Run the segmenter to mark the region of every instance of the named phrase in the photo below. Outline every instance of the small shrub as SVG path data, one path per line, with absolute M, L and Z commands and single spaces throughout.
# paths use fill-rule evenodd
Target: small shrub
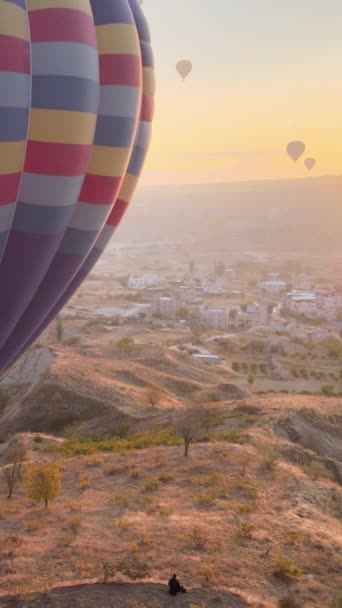
M 236 505 L 236 512 L 242 515 L 247 515 L 255 511 L 256 507 L 256 502 L 254 501 L 255 502 L 245 503 L 240 503 Z
M 84 474 L 80 474 L 78 477 L 77 483 L 77 487 L 82 491 L 84 491 L 90 487 L 90 478 L 89 476 Z
M 130 501 L 130 497 L 126 494 L 115 494 L 113 497 L 113 503 L 115 506 L 123 508 L 128 507 Z
M 262 446 L 259 448 L 262 458 L 262 462 L 265 469 L 270 470 L 274 470 L 276 466 L 279 459 L 279 453 L 272 447 L 266 446 Z
M 75 536 L 72 532 L 68 531 L 64 531 L 57 537 L 57 541 L 59 545 L 61 545 L 65 547 L 70 547 L 74 540 L 74 536 Z
M 133 581 L 142 580 L 146 578 L 150 575 L 150 570 L 148 565 L 144 562 L 136 560 L 132 560 L 125 562 L 120 562 L 117 566 L 116 570 L 121 573 L 128 578 Z
M 140 467 L 136 465 L 134 465 L 129 468 L 129 475 L 131 479 L 138 479 L 142 477 L 144 473 L 143 469 Z
M 289 581 L 300 578 L 302 574 L 301 569 L 297 566 L 289 559 L 281 555 L 276 559 L 276 571 L 275 569 L 274 574 L 277 578 L 281 578 L 282 580 Z
M 255 501 L 257 497 L 258 493 L 257 486 L 256 482 L 250 479 L 246 478 L 242 478 L 234 483 L 233 487 L 242 497 L 246 499 Z
M 103 561 L 101 564 L 102 568 L 103 578 L 103 582 L 106 583 L 113 577 L 114 577 L 116 570 L 114 565 L 107 561 Z
M 285 544 L 287 545 L 294 546 L 301 541 L 301 534 L 298 532 L 294 530 L 290 531 L 284 532 L 283 536 Z
M 326 384 L 321 386 L 321 393 L 325 396 L 330 397 L 334 396 L 335 392 L 335 386 L 332 384 Z
M 38 435 L 34 437 L 33 440 L 36 443 L 41 443 L 43 442 L 43 438 L 39 435 Z
M 153 478 L 145 482 L 143 489 L 144 492 L 156 492 L 159 488 L 161 483 L 159 479 L 155 479 Z
M 213 441 L 214 440 L 220 440 L 235 444 L 243 444 L 247 442 L 248 441 L 248 437 L 243 433 L 235 429 L 231 429 L 231 430 L 224 431 L 212 436 Z
M 249 522 L 245 521 L 238 523 L 238 535 L 244 538 L 251 538 L 252 533 L 255 529 L 255 525 Z
M 68 527 L 72 533 L 72 534 L 76 535 L 79 533 L 82 521 L 82 518 L 78 516 L 74 516 L 68 523 Z
M 94 454 L 87 457 L 86 458 L 85 463 L 86 461 L 86 466 L 91 467 L 97 467 L 101 465 L 102 461 L 100 456 L 96 454 Z
M 161 474 L 158 479 L 161 483 L 165 484 L 173 481 L 175 477 L 176 476 L 172 473 L 168 472 L 165 472 Z
M 173 514 L 174 510 L 172 507 L 159 507 L 158 512 L 160 517 L 163 518 L 167 518 L 171 516 Z
M 154 498 L 150 495 L 147 494 L 142 497 L 143 505 L 146 507 L 151 507 L 154 503 Z
M 208 539 L 206 534 L 202 527 L 198 525 L 196 525 L 189 531 L 188 536 L 189 539 L 193 548 L 197 550 L 202 550 L 204 549 Z
M 25 527 L 26 531 L 30 533 L 33 533 L 41 530 L 47 527 L 48 524 L 44 521 L 40 519 L 38 520 L 31 520 L 27 522 L 26 521 Z
M 76 500 L 71 500 L 67 503 L 66 507 L 67 506 L 71 512 L 78 512 L 82 510 L 82 506 L 80 502 Z
M 326 479 L 330 477 L 327 469 L 324 465 L 324 464 L 318 462 L 312 461 L 312 462 L 308 464 L 304 464 L 302 467 L 303 472 L 312 480 L 315 481 L 319 479 Z
M 196 502 L 199 507 L 203 508 L 211 506 L 215 501 L 216 497 L 216 495 L 212 492 L 200 492 L 196 497 Z
M 214 582 L 215 576 L 215 572 L 214 568 L 211 564 L 205 563 L 201 563 L 199 566 L 199 572 L 200 576 L 202 576 L 207 584 L 210 585 Z

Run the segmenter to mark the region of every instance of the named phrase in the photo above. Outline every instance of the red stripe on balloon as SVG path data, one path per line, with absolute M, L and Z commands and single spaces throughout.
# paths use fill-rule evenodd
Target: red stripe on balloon
M 152 122 L 154 111 L 154 107 L 155 103 L 154 101 L 154 97 L 146 95 L 143 95 L 142 101 L 141 114 L 140 119 L 143 121 L 148 122 Z
M 26 41 L 17 37 L 0 35 L 0 71 L 5 71 L 29 74 L 30 72 L 30 56 L 29 43 Z
M 77 176 L 82 175 L 86 172 L 88 165 L 92 146 L 86 145 L 48 143 L 44 142 L 28 141 L 25 168 L 25 172 L 58 176 Z
M 49 8 L 30 12 L 29 16 L 32 42 L 63 41 L 67 41 L 86 44 L 96 48 L 97 46 L 94 24 L 92 17 L 81 11 L 70 9 Z
M 21 173 L 14 173 L 12 174 L 0 175 L 0 205 L 5 205 L 11 203 L 16 202 L 21 176 Z
M 118 199 L 115 204 L 108 218 L 106 223 L 107 225 L 111 225 L 117 227 L 120 223 L 128 207 L 128 202 Z
M 141 60 L 138 56 L 130 54 L 107 54 L 99 56 L 100 64 L 100 81 L 102 85 L 116 85 L 141 86 L 142 75 Z
M 96 204 L 113 204 L 122 181 L 122 177 L 112 177 L 87 174 L 84 180 L 79 200 L 82 202 Z

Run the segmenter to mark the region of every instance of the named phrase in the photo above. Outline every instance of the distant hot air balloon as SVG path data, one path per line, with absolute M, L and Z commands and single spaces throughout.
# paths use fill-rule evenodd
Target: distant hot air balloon
M 313 158 L 306 158 L 304 162 L 306 168 L 310 171 L 314 168 L 316 164 L 316 160 Z
M 8 368 L 40 334 L 82 282 L 100 256 L 123 217 L 135 190 L 149 144 L 154 101 L 154 67 L 148 26 L 137 0 L 57 0 L 33 0 L 28 3 L 16 0 L 0 1 L 0 353 L 0 372 Z
M 192 62 L 188 60 L 181 60 L 177 62 L 176 67 L 177 71 L 183 79 L 187 78 L 187 76 L 191 73 L 192 69 Z
M 303 142 L 299 141 L 293 141 L 288 144 L 287 148 L 287 152 L 291 159 L 295 161 L 296 161 L 302 156 L 305 151 L 305 145 Z

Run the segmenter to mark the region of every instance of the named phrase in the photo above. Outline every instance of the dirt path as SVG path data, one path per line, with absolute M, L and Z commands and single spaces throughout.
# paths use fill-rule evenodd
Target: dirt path
M 237 596 L 230 594 L 220 594 L 200 589 L 192 590 L 186 594 L 171 598 L 167 593 L 166 587 L 161 585 L 145 584 L 99 584 L 97 585 L 84 585 L 75 587 L 56 589 L 38 598 L 30 600 L 0 599 L 0 608 L 172 608 L 188 608 L 192 605 L 201 608 L 247 608 L 247 604 Z

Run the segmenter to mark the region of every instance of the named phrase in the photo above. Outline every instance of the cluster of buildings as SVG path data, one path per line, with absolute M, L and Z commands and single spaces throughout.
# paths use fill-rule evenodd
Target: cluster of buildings
M 342 314 L 342 292 L 322 290 L 318 289 L 314 291 L 302 291 L 294 290 L 288 293 L 283 303 L 283 308 L 297 315 L 302 315 L 310 319 L 314 320 L 337 321 Z
M 262 303 L 253 303 L 234 309 L 228 306 L 213 306 L 205 304 L 205 295 L 229 296 L 247 293 L 246 288 L 249 292 L 251 287 L 242 286 L 243 291 L 239 292 L 227 289 L 227 285 L 236 286 L 238 279 L 229 272 L 229 280 L 225 277 L 211 277 L 203 279 L 195 279 L 191 276 L 171 279 L 167 282 L 158 273 L 148 273 L 141 275 L 131 275 L 128 280 L 128 287 L 133 290 L 151 290 L 151 297 L 150 314 L 161 319 L 170 320 L 181 320 L 182 315 L 181 310 L 187 308 L 187 314 L 183 320 L 193 317 L 212 330 L 223 331 L 235 328 L 249 328 L 268 325 L 280 309 L 299 318 L 306 318 L 312 320 L 334 322 L 342 320 L 342 287 L 338 289 L 324 283 L 319 287 L 314 288 L 308 279 L 304 278 L 296 282 L 296 287 L 290 291 L 287 283 L 276 274 L 269 274 L 267 280 L 255 285 L 254 296 Z M 274 313 L 271 303 L 278 306 Z

